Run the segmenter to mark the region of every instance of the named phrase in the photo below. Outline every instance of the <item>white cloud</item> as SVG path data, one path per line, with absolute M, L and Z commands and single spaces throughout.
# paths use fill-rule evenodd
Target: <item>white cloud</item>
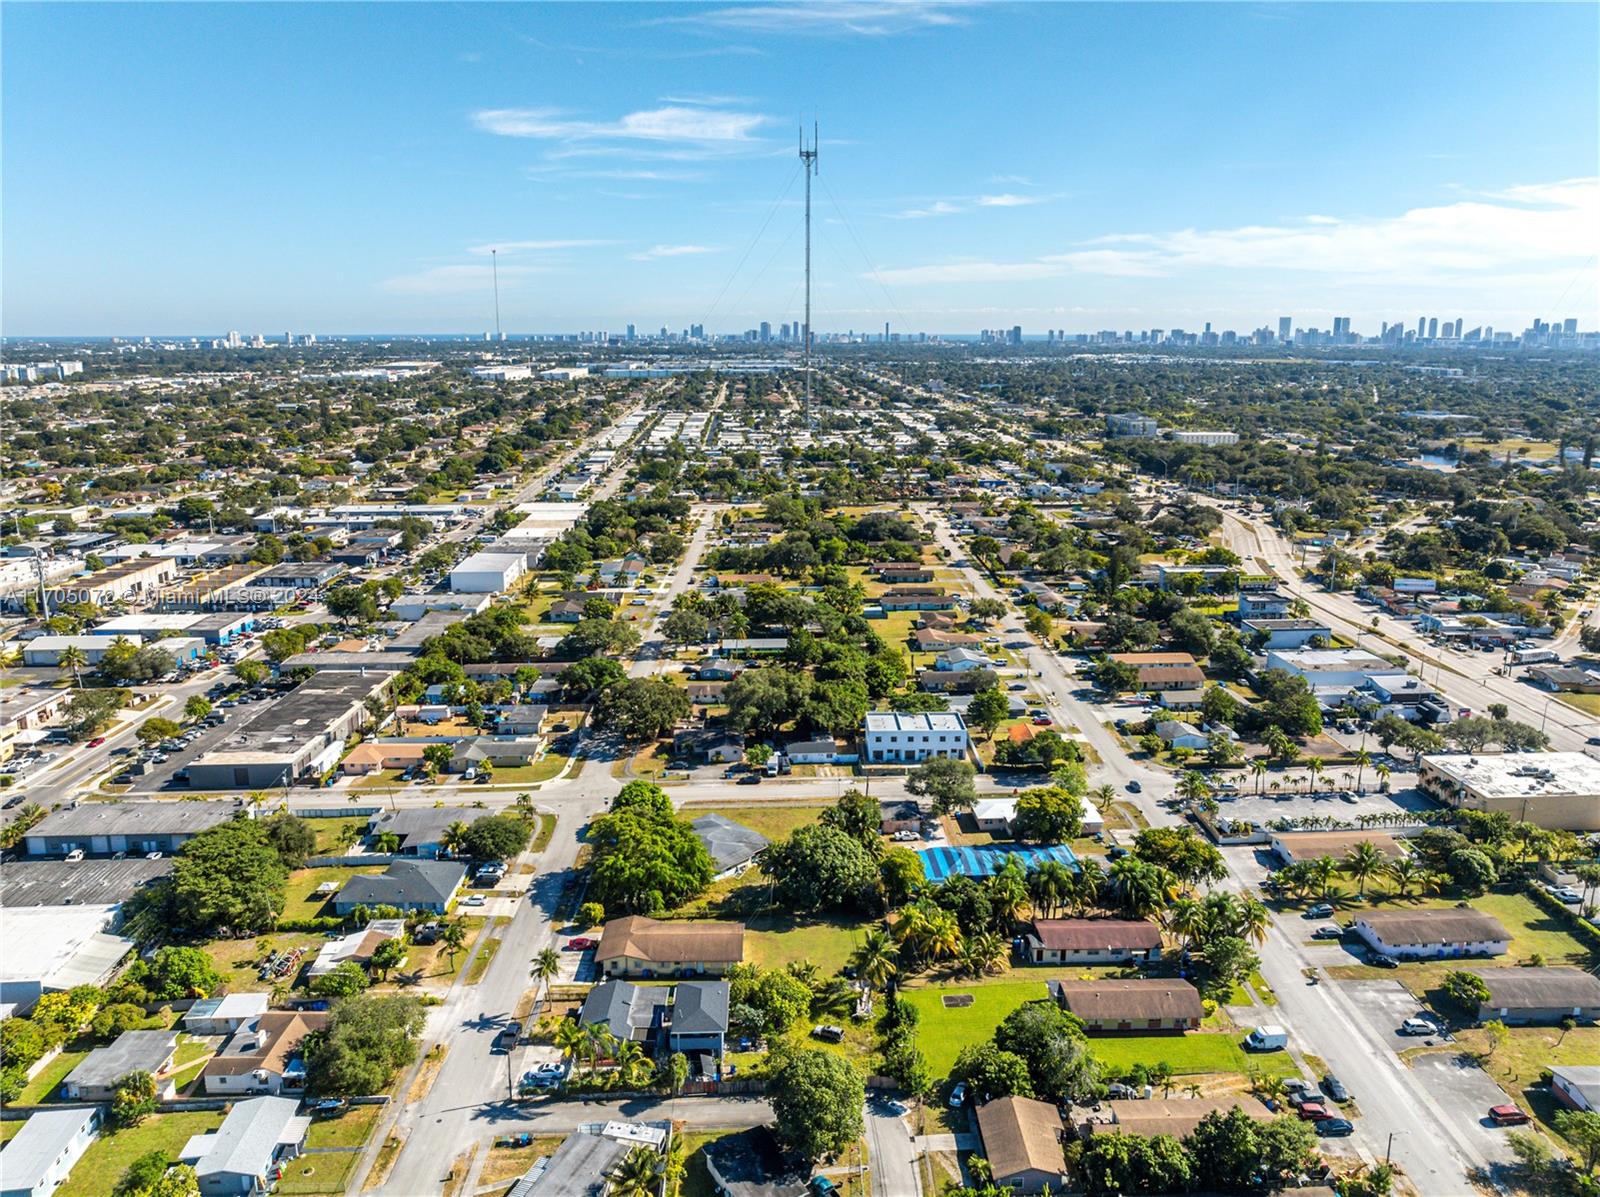
M 657 245 L 631 256 L 634 261 L 649 261 L 659 259 L 703 254 L 717 252 L 713 247 L 694 245 Z
M 1044 197 L 1019 195 L 1010 193 L 979 196 L 976 201 L 979 206 L 986 207 L 1012 207 L 1025 206 L 1040 203 Z
M 502 256 L 528 252 L 534 252 L 609 245 L 615 243 L 609 240 L 587 239 L 565 239 L 563 240 L 524 240 L 499 242 L 470 247 L 467 252 L 475 256 L 488 256 L 496 249 Z
M 997 282 L 1086 274 L 1133 277 L 1168 276 L 1194 270 L 1243 270 L 1301 272 L 1407 284 L 1511 281 L 1544 267 L 1576 268 L 1600 250 L 1600 179 L 1589 178 L 1515 187 L 1482 198 L 1411 209 L 1397 216 L 1346 218 L 1316 215 L 1294 223 L 1158 233 L 1119 233 L 1094 238 L 1066 251 L 1019 262 L 951 262 L 880 272 L 886 282 L 903 284 Z
M 937 201 L 924 207 L 908 209 L 890 215 L 892 219 L 921 219 L 931 217 L 958 213 L 963 210 L 960 206 L 946 201 Z
M 449 295 L 487 292 L 493 285 L 493 268 L 491 264 L 471 264 L 438 266 L 412 274 L 392 277 L 378 283 L 379 289 L 389 293 L 415 295 Z M 500 282 L 540 272 L 536 267 L 507 265 L 499 268 Z
M 617 140 L 626 141 L 698 143 L 704 145 L 742 145 L 752 143 L 752 133 L 768 120 L 756 113 L 705 107 L 671 105 L 630 113 L 613 122 L 585 120 L 554 108 L 512 108 L 479 110 L 472 115 L 473 124 L 485 131 L 504 136 L 576 142 Z
M 887 36 L 932 27 L 944 27 L 966 23 L 962 10 L 971 6 L 971 0 L 811 0 L 801 3 L 779 1 L 773 3 L 738 5 L 701 11 L 691 15 L 656 19 L 652 24 L 686 24 L 715 29 L 784 34 Z

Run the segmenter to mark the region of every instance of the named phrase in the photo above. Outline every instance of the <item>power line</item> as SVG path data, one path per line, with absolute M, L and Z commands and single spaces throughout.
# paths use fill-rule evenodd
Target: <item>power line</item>
M 759 229 L 744 251 L 739 260 L 727 278 L 713 303 L 702 318 L 701 323 L 706 325 L 717 310 L 733 281 L 743 267 L 749 256 L 765 232 L 775 214 L 787 195 L 799 173 L 798 165 L 788 178 L 784 186 L 772 203 Z

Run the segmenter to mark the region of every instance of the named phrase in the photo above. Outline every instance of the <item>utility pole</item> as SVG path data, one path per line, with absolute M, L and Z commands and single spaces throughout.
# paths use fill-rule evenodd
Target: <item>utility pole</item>
M 805 383 L 805 417 L 808 428 L 811 423 L 812 374 L 811 367 L 812 325 L 811 298 L 811 180 L 817 169 L 818 150 L 817 139 L 817 129 L 814 122 L 813 140 L 809 149 L 805 145 L 803 137 L 803 125 L 800 131 L 799 152 L 806 178 L 805 185 L 805 301 L 803 343 L 803 352 Z
M 498 291 L 497 252 L 497 247 L 492 247 L 491 252 L 494 298 L 495 322 L 495 330 L 496 344 L 502 340 Z

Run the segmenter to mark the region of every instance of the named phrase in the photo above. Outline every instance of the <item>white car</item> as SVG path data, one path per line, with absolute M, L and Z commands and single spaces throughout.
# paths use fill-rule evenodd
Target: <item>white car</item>
M 73 849 L 65 858 L 66 863 L 75 863 L 84 860 L 84 851 L 80 849 Z
M 1400 1034 L 1409 1036 L 1426 1035 L 1432 1035 L 1438 1033 L 1438 1027 L 1433 1023 L 1425 1018 L 1413 1016 L 1405 1019 L 1400 1028 Z
M 461 905 L 475 907 L 485 905 L 486 899 L 484 895 L 478 894 L 474 894 L 464 898 Z

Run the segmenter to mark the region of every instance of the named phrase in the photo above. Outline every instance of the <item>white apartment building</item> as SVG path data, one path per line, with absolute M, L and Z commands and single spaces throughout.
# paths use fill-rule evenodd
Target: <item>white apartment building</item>
M 959 759 L 965 756 L 969 745 L 969 736 L 963 717 L 955 712 L 907 713 L 888 711 L 876 711 L 867 713 L 864 720 L 867 761 L 874 763 L 919 762 L 933 757 Z

